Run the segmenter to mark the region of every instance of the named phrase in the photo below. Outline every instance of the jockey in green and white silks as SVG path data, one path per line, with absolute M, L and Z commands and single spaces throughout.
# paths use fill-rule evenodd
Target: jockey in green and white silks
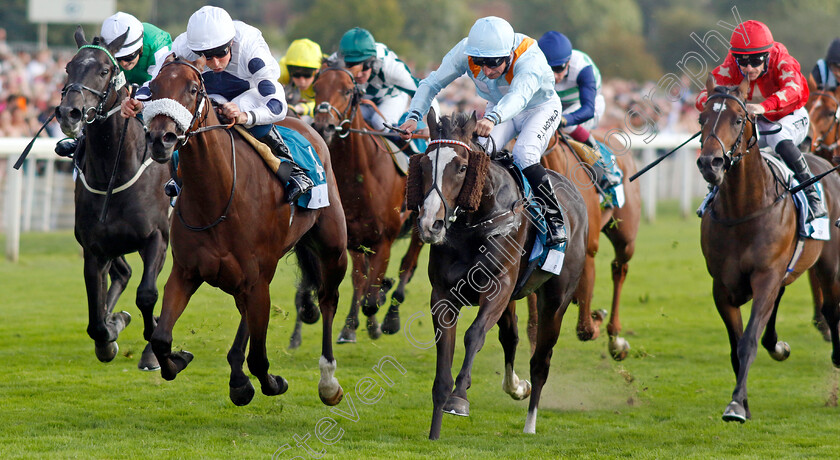
M 517 135 L 513 151 L 514 161 L 523 171 L 544 206 L 548 227 L 547 246 L 558 246 L 567 240 L 561 209 L 540 159 L 558 125 L 562 110 L 562 104 L 554 89 L 554 77 L 545 57 L 534 39 L 522 34 L 515 33 L 509 23 L 503 19 L 493 16 L 479 19 L 472 27 L 468 36 L 452 48 L 443 59 L 440 67 L 422 81 L 411 103 L 408 118 L 401 128 L 410 133 L 416 129 L 417 122 L 428 112 L 433 99 L 442 89 L 459 77 L 465 74 L 473 80 L 478 94 L 489 102 L 484 117 L 476 124 L 476 135 L 491 138 L 497 147 L 501 148 Z

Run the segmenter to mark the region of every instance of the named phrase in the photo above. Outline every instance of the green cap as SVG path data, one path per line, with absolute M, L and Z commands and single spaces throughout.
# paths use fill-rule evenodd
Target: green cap
M 361 62 L 376 56 L 376 51 L 374 38 L 370 32 L 364 29 L 356 27 L 350 30 L 344 34 L 340 41 L 339 50 L 343 56 L 345 61 L 352 63 Z

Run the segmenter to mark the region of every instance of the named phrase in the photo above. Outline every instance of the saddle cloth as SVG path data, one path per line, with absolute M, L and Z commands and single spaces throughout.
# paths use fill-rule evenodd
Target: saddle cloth
M 303 135 L 290 128 L 276 125 L 272 127 L 279 132 L 289 149 L 293 159 L 300 167 L 306 171 L 307 175 L 315 184 L 313 188 L 299 197 L 296 203 L 299 206 L 311 209 L 316 209 L 329 206 L 328 190 L 324 168 L 319 158 L 311 144 Z M 272 172 L 276 172 L 280 163 L 287 160 L 275 157 L 269 147 L 256 140 L 249 132 L 239 125 L 235 125 L 236 130 L 255 148 Z
M 830 238 L 828 217 L 823 217 L 806 222 L 809 210 L 806 197 L 804 191 L 801 190 L 793 195 L 793 199 L 797 213 L 798 233 L 800 237 L 826 241 Z M 793 172 L 777 157 L 769 151 L 762 150 L 761 155 L 780 182 L 789 189 L 799 184 L 793 177 Z M 702 217 L 706 209 L 718 191 L 718 187 L 714 186 L 710 191 L 697 210 L 698 217 Z M 821 199 L 825 203 L 825 197 L 822 185 L 817 181 L 816 187 Z

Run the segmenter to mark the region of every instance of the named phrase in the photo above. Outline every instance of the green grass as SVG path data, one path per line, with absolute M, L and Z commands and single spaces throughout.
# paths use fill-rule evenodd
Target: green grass
M 534 435 L 521 434 L 528 401 L 514 401 L 501 391 L 503 361 L 495 327 L 477 358 L 470 391 L 471 415 L 467 418 L 445 416 L 441 441 L 428 442 L 435 349 L 415 349 L 402 333 L 372 342 L 360 328 L 358 344 L 336 346 L 338 377 L 348 396 L 337 408 L 349 412 L 351 398 L 359 418 L 351 422 L 320 403 L 317 392 L 320 326 L 304 326 L 303 347 L 290 353 L 286 349 L 293 324 L 292 306 L 295 262 L 283 259 L 272 287 L 273 314 L 267 343 L 273 371 L 289 380 L 289 392 L 276 398 L 257 394 L 249 407 L 235 407 L 229 400 L 227 354 L 239 318 L 230 296 L 204 285 L 193 298 L 174 330 L 174 348 L 193 351 L 196 360 L 172 382 L 165 382 L 158 373 L 142 373 L 135 368 L 143 347 L 141 318 L 133 302 L 141 267 L 138 256 L 128 258 L 136 272 L 118 307 L 130 312 L 135 320 L 119 337 L 120 353 L 111 364 L 98 363 L 86 332 L 87 318 L 80 252 L 71 233 L 24 234 L 19 263 L 0 262 L 0 358 L 4 375 L 0 383 L 0 458 L 268 458 L 285 443 L 293 447 L 281 457 L 308 456 L 304 447 L 297 447 L 295 438 L 309 435 L 308 444 L 326 458 L 550 458 L 726 458 L 835 457 L 839 441 L 838 374 L 830 364 L 830 348 L 810 324 L 811 302 L 805 280 L 789 287 L 778 314 L 779 336 L 791 344 L 792 356 L 784 363 L 775 362 L 761 349 L 751 370 L 749 391 L 753 420 L 743 425 L 722 422 L 720 416 L 735 387 L 725 330 L 711 300 L 711 283 L 699 247 L 699 219 L 680 220 L 670 211 L 651 225 L 643 224 L 623 296 L 622 325 L 632 348 L 627 361 L 616 363 L 607 356 L 604 328 L 598 341 L 582 343 L 575 338 L 576 307 L 570 307 L 554 356 Z M 426 313 L 417 325 L 419 340 L 431 338 L 428 303 L 430 289 L 425 269 L 420 269 L 411 285 L 402 312 L 403 321 L 416 311 Z M 606 308 L 612 288 L 607 275 L 612 249 L 602 237 L 594 306 Z M 381 400 L 368 406 L 360 401 L 354 386 L 365 377 L 375 378 L 383 388 Z M 394 386 L 389 386 L 372 369 L 383 356 L 393 356 L 406 370 L 405 376 L 386 366 Z M 316 424 L 327 416 L 338 422 L 328 437 L 343 433 L 337 442 L 327 446 L 315 439 Z M 520 311 L 521 342 L 516 369 L 521 378 L 529 376 L 523 307 Z M 343 285 L 338 324 L 343 323 L 351 290 L 348 278 Z M 464 351 L 460 339 L 455 358 L 457 373 Z M 407 244 L 403 240 L 393 252 L 400 258 Z M 471 321 L 476 309 L 468 309 L 461 321 Z

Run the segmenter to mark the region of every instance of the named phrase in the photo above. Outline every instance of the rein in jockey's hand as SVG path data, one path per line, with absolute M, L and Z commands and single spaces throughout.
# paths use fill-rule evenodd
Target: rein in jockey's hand
M 765 108 L 762 105 L 758 104 L 746 104 L 746 106 L 747 110 L 750 115 L 760 115 L 766 112 Z
M 135 117 L 142 111 L 143 107 L 143 103 L 133 98 L 126 98 L 121 104 L 121 108 L 120 112 L 122 117 L 127 119 L 128 118 Z
M 401 139 L 406 140 L 411 139 L 412 133 L 416 130 L 417 126 L 417 121 L 409 118 L 398 128 L 403 131 L 399 135 Z
M 225 118 L 230 121 L 234 122 L 236 124 L 245 124 L 247 121 L 247 114 L 241 111 L 237 104 L 233 102 L 227 102 L 217 107 L 217 111 Z
M 488 118 L 483 118 L 477 122 L 475 130 L 475 134 L 481 137 L 485 137 L 489 136 L 492 130 L 495 126 L 495 122 Z

